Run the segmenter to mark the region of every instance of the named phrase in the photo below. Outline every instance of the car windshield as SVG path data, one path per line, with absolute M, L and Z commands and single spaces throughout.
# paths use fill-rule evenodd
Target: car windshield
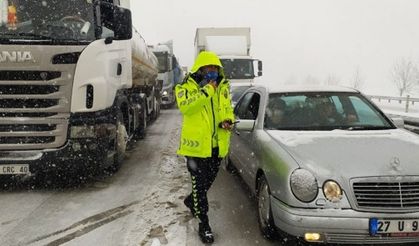
M 45 0 L 41 1 L 27 0 L 17 0 L 13 1 L 9 1 L 8 14 L 9 17 L 7 22 L 0 22 L 0 35 L 2 43 L 6 42 L 39 41 L 46 41 L 50 40 L 61 41 L 91 41 L 95 40 L 94 20 L 93 5 L 92 1 L 82 0 Z
M 239 99 L 240 97 L 244 92 L 245 91 L 252 86 L 249 85 L 247 86 L 231 86 L 231 92 L 232 98 L 232 102 L 236 103 Z
M 270 94 L 269 97 L 265 115 L 264 125 L 266 129 L 291 130 L 334 130 L 338 129 L 347 130 L 373 130 L 392 129 L 394 127 L 381 111 L 380 111 L 365 98 L 361 94 L 355 93 L 342 93 L 322 92 L 320 93 L 299 93 L 277 94 Z

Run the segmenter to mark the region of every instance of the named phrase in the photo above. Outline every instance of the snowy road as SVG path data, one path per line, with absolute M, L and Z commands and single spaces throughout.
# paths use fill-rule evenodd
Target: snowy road
M 0 245 L 160 245 L 201 245 L 196 233 L 197 221 L 193 219 L 183 205 L 182 200 L 189 191 L 189 176 L 186 170 L 183 158 L 177 157 L 175 153 L 181 124 L 181 117 L 178 111 L 174 109 L 164 111 L 148 130 L 146 138 L 135 144 L 118 173 L 110 177 L 102 177 L 68 188 L 31 188 L 27 186 L 0 191 Z M 262 238 L 258 230 L 255 204 L 247 195 L 245 188 L 237 178 L 221 170 L 213 187 L 210 191 L 210 218 L 216 238 L 216 245 L 274 245 Z

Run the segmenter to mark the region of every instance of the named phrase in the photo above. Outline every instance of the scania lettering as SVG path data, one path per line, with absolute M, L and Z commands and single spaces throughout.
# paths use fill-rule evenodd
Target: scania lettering
M 26 175 L 49 171 L 65 172 L 71 170 L 97 171 L 106 168 L 117 169 L 123 160 L 128 142 L 144 136 L 147 124 L 158 117 L 161 99 L 157 79 L 157 59 L 137 30 L 132 27 L 131 12 L 128 0 L 46 0 L 41 1 L 21 0 L 7 2 L 16 9 L 16 17 L 14 23 L 7 23 L 11 20 L 1 18 L 0 27 L 0 175 Z M 0 9 L 0 16 L 4 17 L 7 10 L 4 6 Z
M 16 51 L 9 52 L 7 51 L 2 51 L 0 54 L 0 62 L 22 62 L 31 61 L 33 60 L 31 52 L 25 51 L 21 52 L 21 51 L 16 52 Z

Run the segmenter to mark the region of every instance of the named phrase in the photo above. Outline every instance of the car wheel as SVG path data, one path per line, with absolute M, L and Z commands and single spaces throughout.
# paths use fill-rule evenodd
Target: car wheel
M 260 230 L 265 238 L 270 240 L 277 239 L 278 233 L 275 225 L 273 219 L 271 207 L 270 196 L 270 189 L 265 177 L 261 176 L 259 179 L 259 183 L 258 187 L 259 187 L 257 196 L 258 206 L 258 214 Z
M 223 165 L 226 171 L 232 174 L 236 174 L 237 173 L 237 169 L 236 168 L 233 164 L 228 154 L 222 161 L 223 163 Z

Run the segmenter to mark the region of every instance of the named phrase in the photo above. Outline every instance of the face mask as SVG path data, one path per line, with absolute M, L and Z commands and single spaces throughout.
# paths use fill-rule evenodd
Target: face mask
M 209 71 L 211 72 L 206 73 L 204 77 L 206 79 L 204 80 L 211 81 L 215 81 L 218 77 L 218 72 L 214 71 Z

